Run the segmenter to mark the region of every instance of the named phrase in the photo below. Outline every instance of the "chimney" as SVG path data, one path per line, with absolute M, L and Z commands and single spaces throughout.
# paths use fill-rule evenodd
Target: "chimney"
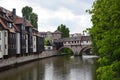
M 14 7 L 12 12 L 13 14 L 13 16 L 16 16 L 16 9 Z

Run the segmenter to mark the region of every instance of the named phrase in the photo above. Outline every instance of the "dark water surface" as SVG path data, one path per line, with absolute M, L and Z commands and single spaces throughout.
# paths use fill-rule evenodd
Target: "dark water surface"
M 5 71 L 0 73 L 0 80 L 96 80 L 95 77 L 96 77 L 95 73 L 96 67 L 96 59 L 92 57 L 89 57 L 89 56 L 81 58 L 81 57 L 62 56 L 60 57 L 55 57 L 44 59 L 30 63 L 16 68 Z

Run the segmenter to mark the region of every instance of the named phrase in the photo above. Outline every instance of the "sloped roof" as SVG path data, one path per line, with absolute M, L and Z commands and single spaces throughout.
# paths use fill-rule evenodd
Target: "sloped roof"
M 82 36 L 81 40 L 83 41 L 87 41 L 91 40 L 90 36 Z
M 30 27 L 31 26 L 32 27 L 31 23 L 27 20 L 26 21 L 26 27 Z
M 15 24 L 23 24 L 23 22 L 24 18 L 17 16 L 15 16 L 14 19 Z M 26 27 L 32 27 L 31 23 L 27 20 L 25 20 L 25 23 Z
M 4 29 L 8 30 L 13 33 L 17 33 L 15 32 L 18 31 L 18 30 L 15 25 L 11 24 L 14 26 L 12 28 L 8 28 L 4 23 L 0 17 L 0 23 Z
M 0 23 L 3 27 L 4 29 L 8 29 L 6 25 L 4 23 L 0 17 Z
M 54 33 L 62 34 L 60 33 L 63 33 L 58 30 L 54 31 Z
M 22 24 L 23 20 L 21 17 L 15 16 L 14 19 L 14 23 L 17 24 Z

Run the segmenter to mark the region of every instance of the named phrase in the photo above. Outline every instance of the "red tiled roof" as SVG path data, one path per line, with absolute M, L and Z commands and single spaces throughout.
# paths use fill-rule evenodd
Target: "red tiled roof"
M 13 27 L 8 30 L 11 31 L 9 32 L 16 33 L 16 31 L 14 27 Z
M 4 23 L 0 17 L 0 23 L 4 29 L 6 29 L 13 33 L 16 33 L 17 28 L 16 30 L 15 25 L 12 25 L 15 27 L 9 28 L 4 24 Z
M 22 24 L 23 22 L 23 18 L 18 16 L 15 16 L 14 19 L 15 24 Z M 31 23 L 27 20 L 25 20 L 26 24 L 25 22 L 26 26 L 27 27 L 32 27 Z
M 27 20 L 26 21 L 26 27 L 32 27 L 31 23 Z
M 23 18 L 16 16 L 14 18 L 14 23 L 17 24 L 22 24 L 23 20 Z

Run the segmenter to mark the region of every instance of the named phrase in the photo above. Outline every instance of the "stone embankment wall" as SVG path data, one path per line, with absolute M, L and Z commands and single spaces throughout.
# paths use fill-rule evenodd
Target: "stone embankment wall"
M 14 57 L 6 59 L 1 59 L 0 62 L 0 68 L 2 68 L 8 66 L 15 66 L 15 65 L 27 62 L 32 61 L 39 59 L 41 59 L 54 56 L 59 54 L 57 52 L 56 50 L 52 51 L 51 49 L 50 51 L 46 50 L 48 51 L 43 51 L 42 53 L 38 55 L 38 54 L 26 56 L 18 57 Z

